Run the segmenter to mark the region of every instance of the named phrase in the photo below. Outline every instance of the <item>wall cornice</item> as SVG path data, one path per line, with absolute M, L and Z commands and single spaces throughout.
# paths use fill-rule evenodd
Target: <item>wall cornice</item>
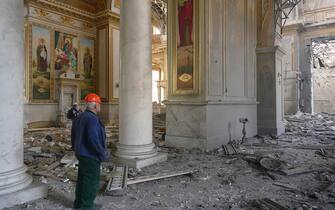
M 68 4 L 62 3 L 58 1 L 54 0 L 25 0 L 25 4 L 29 6 L 29 5 L 33 5 L 54 11 L 60 12 L 64 14 L 70 15 L 73 17 L 79 18 L 84 20 L 91 21 L 93 22 L 95 18 L 95 14 L 75 7 Z

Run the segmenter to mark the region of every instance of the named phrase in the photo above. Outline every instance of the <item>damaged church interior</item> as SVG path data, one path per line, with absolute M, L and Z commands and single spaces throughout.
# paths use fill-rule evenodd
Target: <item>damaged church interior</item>
M 102 205 L 101 209 L 169 209 L 292 210 L 331 210 L 335 208 L 335 0 L 0 0 L 0 87 L 2 97 L 0 119 L 0 209 L 15 210 L 51 210 L 72 209 L 79 175 L 78 161 L 71 144 L 72 121 L 67 113 L 75 103 L 83 112 L 87 107 L 86 96 L 93 92 L 101 97 L 99 117 L 104 126 L 109 159 L 101 163 L 98 193 L 95 202 Z

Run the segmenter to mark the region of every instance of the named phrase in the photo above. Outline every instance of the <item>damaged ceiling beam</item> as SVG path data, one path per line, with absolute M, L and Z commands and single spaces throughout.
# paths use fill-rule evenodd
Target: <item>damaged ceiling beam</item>
M 302 0 L 274 0 L 275 4 L 274 9 L 274 15 L 275 23 L 276 28 L 278 25 L 280 28 L 280 33 L 282 34 L 283 29 L 289 16 L 293 10 L 301 1 Z

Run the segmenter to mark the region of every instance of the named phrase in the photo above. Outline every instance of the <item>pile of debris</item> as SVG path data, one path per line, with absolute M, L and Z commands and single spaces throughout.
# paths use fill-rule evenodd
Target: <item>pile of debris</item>
M 154 114 L 153 117 L 153 139 L 156 144 L 160 145 L 164 143 L 166 131 L 166 114 L 164 113 L 160 113 L 162 114 Z
M 168 161 L 145 168 L 141 170 L 110 164 L 103 164 L 102 171 L 102 182 L 106 185 L 101 188 L 106 196 L 100 196 L 99 201 L 114 209 L 150 209 L 154 208 L 189 209 L 294 209 L 298 210 L 311 209 L 333 210 L 335 194 L 335 137 L 335 115 L 327 113 L 313 115 L 300 113 L 286 118 L 286 134 L 279 136 L 256 136 L 242 141 L 238 139 L 207 153 L 194 149 L 190 150 L 167 147 L 160 147 L 161 151 L 167 152 L 169 156 Z M 39 180 L 63 191 L 63 186 L 70 186 L 73 194 L 77 170 L 76 160 L 71 150 L 70 139 L 70 130 L 54 128 L 49 130 L 39 131 L 31 131 L 25 134 L 25 162 L 29 167 L 30 172 Z M 154 115 L 153 126 L 155 135 L 158 140 L 165 127 L 164 115 Z M 106 126 L 109 145 L 113 145 L 117 141 L 118 131 L 118 125 Z M 39 202 L 51 209 L 58 209 L 49 198 Z
M 77 177 L 78 162 L 71 148 L 70 130 L 62 128 L 49 128 L 48 130 L 42 129 L 31 129 L 26 132 L 24 142 L 24 162 L 28 167 L 28 172 L 35 176 L 38 176 L 43 183 L 47 183 L 49 179 L 65 182 L 76 181 Z M 103 179 L 107 180 L 110 176 L 110 167 L 103 167 L 102 174 Z M 45 133 L 49 133 L 46 136 Z
M 78 162 L 71 148 L 71 128 L 38 128 L 36 129 L 28 129 L 25 131 L 24 148 L 24 161 L 28 168 L 28 172 L 35 176 L 38 176 L 42 182 L 46 183 L 50 179 L 64 182 L 75 181 L 78 167 Z M 164 141 L 165 129 L 165 114 L 155 114 L 153 117 L 153 139 L 156 144 L 163 144 L 162 137 Z M 115 122 L 106 126 L 107 145 L 113 152 L 116 148 L 115 145 L 118 141 L 119 135 L 119 127 L 118 122 Z M 112 163 L 107 165 L 103 164 L 102 173 L 102 178 L 105 182 L 111 178 L 111 172 L 115 166 Z
M 287 116 L 286 119 L 286 132 L 285 137 L 290 135 L 293 136 L 309 137 L 311 139 L 310 144 L 331 144 L 335 143 L 335 114 L 327 113 L 323 112 L 323 113 L 313 115 L 311 114 L 303 114 L 299 112 L 295 115 Z M 304 143 L 306 143 L 306 139 L 304 137 Z M 295 139 L 298 140 L 300 139 Z
M 335 61 L 334 57 L 335 51 L 335 40 L 333 39 L 322 39 L 318 40 L 314 40 L 312 43 L 312 52 L 313 58 L 319 62 L 314 62 L 314 66 L 317 67 L 322 67 L 331 68 L 335 67 Z

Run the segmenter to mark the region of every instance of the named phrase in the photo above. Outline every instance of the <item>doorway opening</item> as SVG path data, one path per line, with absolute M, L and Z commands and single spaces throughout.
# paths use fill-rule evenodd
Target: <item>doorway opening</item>
M 322 112 L 335 113 L 335 35 L 334 37 L 318 38 L 312 40 L 311 47 L 311 59 L 312 87 L 312 93 L 313 103 L 312 101 L 313 112 L 318 113 Z

